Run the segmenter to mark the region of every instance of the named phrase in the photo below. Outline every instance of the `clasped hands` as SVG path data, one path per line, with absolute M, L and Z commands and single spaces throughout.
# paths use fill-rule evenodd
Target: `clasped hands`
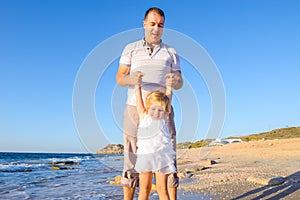
M 167 73 L 165 77 L 166 79 L 166 86 L 171 86 L 172 88 L 176 87 L 177 83 L 178 85 L 179 79 L 174 73 L 168 73 L 168 75 Z M 130 75 L 132 85 L 141 85 L 142 83 L 142 79 L 144 75 L 145 74 L 139 71 L 136 71 L 134 72 Z

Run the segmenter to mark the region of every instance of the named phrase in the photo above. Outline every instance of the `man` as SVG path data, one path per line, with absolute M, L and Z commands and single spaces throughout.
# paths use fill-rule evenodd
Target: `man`
M 126 106 L 124 114 L 124 128 L 123 132 L 124 142 L 124 167 L 121 182 L 123 186 L 125 200 L 133 200 L 135 188 L 138 186 L 138 174 L 134 169 L 136 158 L 137 127 L 139 122 L 136 107 L 134 85 L 142 83 L 142 89 L 143 99 L 148 92 L 159 90 L 164 92 L 166 84 L 170 85 L 175 89 L 180 89 L 183 84 L 180 66 L 179 57 L 174 49 L 162 42 L 161 38 L 163 33 L 163 29 L 165 20 L 164 12 L 160 9 L 155 7 L 147 10 L 145 14 L 143 24 L 145 31 L 144 39 L 128 44 L 123 51 L 120 59 L 120 63 L 116 78 L 117 83 L 121 86 L 128 86 L 128 94 Z M 168 178 L 168 192 L 171 199 L 175 200 L 177 196 L 178 179 L 177 174 L 170 174 Z M 175 151 L 176 149 L 176 133 L 174 121 L 174 114 L 173 108 L 166 120 L 172 137 L 172 144 Z M 139 73 L 144 73 L 142 78 Z

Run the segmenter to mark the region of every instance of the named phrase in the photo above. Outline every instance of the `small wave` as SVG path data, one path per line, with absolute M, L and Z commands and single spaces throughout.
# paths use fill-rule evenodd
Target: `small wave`
M 64 158 L 60 158 L 56 157 L 47 159 L 46 162 L 47 163 L 51 163 L 49 164 L 54 163 L 77 163 L 79 164 L 85 161 L 89 161 L 93 159 L 93 157 L 91 156 L 83 156 L 85 157 L 73 156 L 75 157 Z
M 11 162 L 13 163 L 4 164 L 0 164 L 0 172 L 32 172 L 30 171 L 43 168 L 47 165 L 46 164 L 40 163 L 23 163 Z

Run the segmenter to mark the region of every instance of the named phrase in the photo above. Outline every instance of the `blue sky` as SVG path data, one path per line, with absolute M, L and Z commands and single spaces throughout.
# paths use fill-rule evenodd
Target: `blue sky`
M 214 62 L 221 76 L 226 94 L 226 115 L 223 128 L 220 136 L 225 137 L 233 135 L 246 135 L 288 126 L 299 126 L 300 100 L 299 88 L 300 54 L 300 38 L 299 15 L 300 2 L 295 0 L 260 0 L 233 0 L 223 1 L 219 0 L 169 1 L 94 1 L 48 0 L 43 1 L 29 0 L 25 1 L 3 0 L 0 3 L 0 56 L 0 86 L 1 90 L 0 107 L 0 151 L 68 152 L 87 152 L 90 146 L 82 139 L 84 133 L 78 131 L 73 117 L 72 102 L 75 81 L 82 65 L 91 53 L 105 41 L 118 33 L 142 27 L 143 14 L 149 7 L 156 6 L 163 8 L 166 15 L 166 28 L 186 35 L 202 46 Z M 182 58 L 182 69 L 186 84 L 182 90 L 175 92 L 176 122 L 180 141 L 201 139 L 206 136 L 211 119 L 211 97 L 204 79 L 187 60 Z M 115 143 L 122 143 L 121 127 L 125 90 L 115 85 L 115 75 L 118 65 L 117 58 L 111 64 L 105 67 L 105 71 L 100 78 L 95 95 L 95 112 L 100 127 L 108 142 Z M 192 127 L 197 126 L 195 133 L 190 133 L 181 127 L 190 120 L 182 119 L 183 113 L 196 110 L 197 119 L 191 119 Z M 197 106 L 183 98 L 189 89 L 193 90 Z M 119 103 L 115 101 L 116 97 L 122 97 Z M 192 134 L 192 138 L 185 137 L 185 134 Z

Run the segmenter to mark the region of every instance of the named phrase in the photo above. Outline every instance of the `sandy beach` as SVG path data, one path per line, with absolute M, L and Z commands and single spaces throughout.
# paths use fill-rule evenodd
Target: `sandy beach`
M 300 198 L 300 138 L 294 139 L 268 140 L 255 141 L 227 144 L 222 146 L 213 146 L 191 149 L 177 149 L 177 162 L 179 175 L 181 184 L 179 188 L 191 192 L 198 192 L 215 195 L 214 199 L 287 199 L 291 200 Z

